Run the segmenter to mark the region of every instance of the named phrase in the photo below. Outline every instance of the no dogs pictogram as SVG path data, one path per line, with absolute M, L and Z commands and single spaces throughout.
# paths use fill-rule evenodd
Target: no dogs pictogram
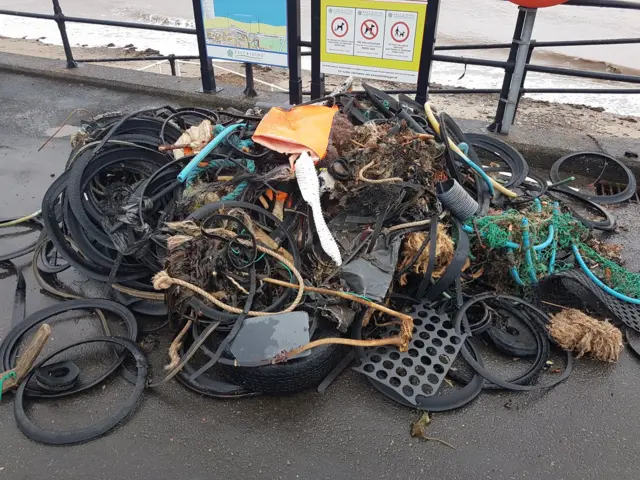
M 378 24 L 373 20 L 365 20 L 361 25 L 361 33 L 363 37 L 367 40 L 373 40 L 378 36 L 379 30 Z
M 349 26 L 347 20 L 342 17 L 337 17 L 332 21 L 331 28 L 332 32 L 335 36 L 340 38 L 345 36 L 349 30 Z
M 392 39 L 396 42 L 401 43 L 407 41 L 410 35 L 410 30 L 408 24 L 402 21 L 400 21 L 393 24 L 391 28 L 391 33 Z

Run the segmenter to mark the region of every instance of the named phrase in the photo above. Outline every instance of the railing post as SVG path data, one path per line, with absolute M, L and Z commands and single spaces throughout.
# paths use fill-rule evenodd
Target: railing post
M 215 93 L 218 91 L 216 87 L 215 76 L 211 60 L 208 56 L 206 42 L 206 33 L 201 0 L 192 0 L 199 54 L 201 76 L 203 91 L 205 93 Z
M 440 0 L 429 0 L 427 5 L 426 18 L 420 63 L 417 84 L 416 95 L 415 99 L 418 104 L 423 105 L 428 99 L 428 93 L 432 63 L 432 58 L 434 51 L 435 43 L 436 39 Z
M 302 103 L 302 89 L 301 66 L 301 27 L 300 0 L 287 0 L 287 30 L 289 82 L 289 103 L 293 105 Z
M 168 63 L 169 61 L 172 76 L 176 76 L 177 75 L 176 68 L 176 61 L 175 54 L 170 54 L 168 57 Z
M 527 72 L 526 67 L 522 79 L 521 88 L 518 96 L 518 100 L 516 104 L 516 111 L 514 115 L 514 122 L 515 120 L 515 115 L 517 115 L 517 111 L 519 106 L 520 101 L 523 95 L 523 91 L 526 80 Z M 536 46 L 536 40 L 531 40 L 527 54 L 526 61 L 526 65 L 530 64 L 533 53 Z
M 488 128 L 491 131 L 499 131 L 503 120 L 505 107 L 513 74 L 513 67 L 517 54 L 519 42 L 522 35 L 522 30 L 524 23 L 525 14 L 524 10 L 519 9 L 511 46 L 507 62 L 511 64 L 510 68 L 505 69 L 499 100 L 494 121 Z
M 500 134 L 508 134 L 513 124 L 521 90 L 523 87 L 524 78 L 530 47 L 531 39 L 536 17 L 537 9 L 531 9 L 519 7 L 524 13 L 524 18 L 521 35 L 517 42 L 518 44 L 513 73 L 511 80 L 507 97 L 504 108 L 504 114 L 498 130 Z
M 311 0 L 311 83 L 311 99 L 322 98 L 325 94 L 325 85 L 324 76 L 321 72 L 321 4 L 320 0 Z
M 254 80 L 253 65 L 250 63 L 245 63 L 245 71 L 246 87 L 243 93 L 246 96 L 251 97 L 255 97 L 258 95 L 255 89 Z
M 64 15 L 58 0 L 52 0 L 55 19 L 59 29 L 64 50 L 66 58 L 67 68 L 75 68 L 79 66 L 75 61 L 73 57 L 72 51 L 67 34 L 66 29 Z

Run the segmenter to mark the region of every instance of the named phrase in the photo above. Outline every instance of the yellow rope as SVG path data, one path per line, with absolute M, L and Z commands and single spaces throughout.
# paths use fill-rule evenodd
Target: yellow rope
M 41 210 L 40 210 L 28 215 L 11 221 L 0 223 L 0 228 L 5 228 L 18 225 L 22 223 L 24 223 L 37 217 L 41 214 Z
M 429 103 L 425 103 L 425 111 L 429 122 L 431 126 L 438 135 L 440 134 L 440 125 L 435 117 L 433 112 Z M 502 194 L 511 198 L 517 198 L 518 194 L 506 188 L 495 180 L 496 179 L 491 179 L 494 189 L 500 191 Z M 467 158 L 467 157 L 451 139 L 448 139 L 449 147 L 451 149 L 457 154 L 462 157 Z

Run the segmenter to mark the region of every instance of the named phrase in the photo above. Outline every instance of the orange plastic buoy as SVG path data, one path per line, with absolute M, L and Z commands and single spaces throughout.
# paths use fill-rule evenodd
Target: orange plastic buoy
M 530 8 L 542 8 L 549 7 L 565 3 L 569 0 L 509 0 L 513 3 L 523 7 Z

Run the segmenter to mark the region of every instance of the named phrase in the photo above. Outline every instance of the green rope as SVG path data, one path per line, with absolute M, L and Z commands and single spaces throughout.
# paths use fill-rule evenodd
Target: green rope
M 10 378 L 16 378 L 16 374 L 15 371 L 11 371 L 7 373 L 2 377 L 0 379 L 0 401 L 2 397 L 2 389 L 4 381 Z

